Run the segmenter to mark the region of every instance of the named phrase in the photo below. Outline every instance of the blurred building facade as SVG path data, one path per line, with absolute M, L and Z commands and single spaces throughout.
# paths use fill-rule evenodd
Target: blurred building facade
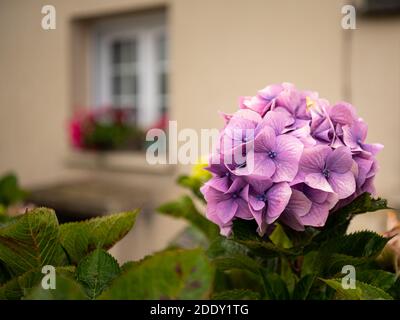
M 94 73 L 93 34 L 98 26 L 117 19 L 153 20 L 155 25 L 164 32 L 168 41 L 168 74 L 164 80 L 168 82 L 168 93 L 165 97 L 170 119 L 178 121 L 179 128 L 219 128 L 223 124 L 216 111 L 233 112 L 237 107 L 238 95 L 252 95 L 267 84 L 285 81 L 295 83 L 299 88 L 316 90 L 331 101 L 348 100 L 356 106 L 359 114 L 369 123 L 369 141 L 382 143 L 386 146 L 379 158 L 381 168 L 376 183 L 379 194 L 389 199 L 394 207 L 399 205 L 400 176 L 400 125 L 400 18 L 383 16 L 374 18 L 357 17 L 355 30 L 344 30 L 341 25 L 342 16 L 341 7 L 348 2 L 340 0 L 126 0 L 51 0 L 0 0 L 0 174 L 13 169 L 26 187 L 94 177 L 110 183 L 122 183 L 134 193 L 138 188 L 148 190 L 154 205 L 175 197 L 182 191 L 173 185 L 176 174 L 189 169 L 181 166 L 164 168 L 149 166 L 140 154 L 110 157 L 102 166 L 89 157 L 75 156 L 68 143 L 67 121 L 76 106 L 90 106 L 103 97 L 99 80 L 103 75 Z M 154 217 L 142 219 L 130 241 L 122 244 L 119 255 L 121 259 L 138 256 L 162 248 L 183 224 L 164 217 Z M 42 30 L 42 6 L 52 4 L 56 10 L 56 30 Z M 367 218 L 359 221 L 359 225 L 379 227 L 379 222 Z M 132 254 L 130 246 L 134 240 L 137 248 Z M 100 99 L 96 91 L 96 85 L 100 90 Z M 148 90 L 152 91 L 150 78 Z M 153 54 L 150 48 L 145 54 Z

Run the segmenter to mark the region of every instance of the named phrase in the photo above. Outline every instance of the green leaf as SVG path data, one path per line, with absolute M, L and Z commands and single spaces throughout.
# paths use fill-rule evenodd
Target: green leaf
M 259 293 L 251 290 L 245 289 L 233 289 L 235 290 L 230 290 L 219 292 L 213 295 L 212 298 L 214 300 L 258 300 L 261 298 Z
M 290 260 L 285 257 L 281 257 L 280 261 L 281 267 L 280 274 L 282 278 L 285 282 L 290 295 L 293 293 L 295 286 L 298 281 L 298 277 L 297 276 L 293 271 L 291 265 L 289 261 Z
M 208 239 L 212 240 L 219 236 L 219 229 L 217 225 L 211 222 L 202 215 L 196 208 L 191 198 L 187 196 L 184 196 L 177 201 L 166 203 L 156 210 L 163 214 L 178 218 L 182 218 L 185 219 L 200 230 L 206 235 Z
M 6 268 L 3 263 L 0 262 L 0 286 L 4 284 L 6 282 L 11 278 L 10 274 Z
M 320 261 L 318 260 L 319 256 L 319 252 L 317 251 L 311 251 L 304 255 L 302 264 L 301 269 L 301 275 L 303 278 L 306 274 L 307 275 L 313 274 L 319 271 L 317 265 L 320 265 Z
M 272 242 L 274 244 L 279 247 L 281 247 L 287 249 L 292 248 L 293 246 L 293 244 L 285 232 L 280 224 L 276 224 L 275 228 L 269 237 L 269 238 Z
M 202 249 L 186 250 L 178 249 L 161 252 L 146 258 L 125 271 L 123 274 L 114 280 L 109 289 L 104 292 L 100 295 L 100 299 L 200 299 L 208 298 L 212 287 L 214 270 Z
M 0 287 L 0 299 L 14 300 L 18 300 L 22 298 L 29 290 L 41 282 L 41 281 L 45 275 L 41 271 L 41 269 L 36 269 L 27 272 L 10 280 Z M 64 267 L 56 267 L 56 277 L 63 274 L 71 276 L 73 275 L 75 268 L 72 266 L 68 266 Z
M 42 208 L 37 208 L 23 215 L 4 226 L 0 227 L 0 259 L 6 265 L 8 270 L 14 275 L 20 275 L 30 270 L 38 268 L 45 265 L 59 265 L 63 256 L 62 250 L 59 244 L 59 230 L 58 221 L 53 210 Z
M 252 253 L 253 254 L 259 257 L 264 259 L 273 257 L 277 257 L 281 255 L 293 256 L 297 254 L 298 254 L 298 252 L 291 249 L 286 249 L 279 247 L 275 245 L 271 242 L 264 241 L 250 240 L 238 240 L 237 242 L 247 247 Z
M 400 277 L 397 277 L 396 281 L 395 282 L 391 288 L 386 291 L 391 294 L 395 299 L 400 300 Z
M 360 231 L 342 237 L 333 241 L 337 241 L 334 246 L 338 249 L 334 250 L 339 253 L 345 254 L 357 257 L 377 257 L 383 249 L 389 239 L 383 237 L 376 233 L 371 231 Z
M 356 274 L 358 280 L 364 283 L 366 283 L 379 288 L 385 291 L 389 290 L 395 283 L 396 281 L 396 274 L 388 272 L 381 270 L 358 270 Z
M 383 237 L 376 233 L 371 231 L 360 231 L 354 233 L 333 238 L 328 241 L 321 247 L 321 251 L 323 255 L 330 255 L 336 253 L 356 257 L 361 257 L 376 258 L 380 253 L 383 249 L 388 241 L 388 239 Z
M 249 253 L 249 249 L 246 246 L 235 241 L 224 237 L 218 237 L 212 242 L 211 243 L 207 251 L 208 256 L 211 258 L 217 258 L 222 256 L 239 255 L 246 255 Z
M 235 219 L 233 222 L 233 229 L 232 227 L 233 235 L 233 239 L 236 240 L 250 240 L 261 241 L 262 239 L 256 232 L 258 226 L 255 220 L 251 220 Z
M 387 200 L 379 198 L 375 199 L 371 197 L 370 193 L 364 193 L 358 197 L 349 204 L 338 210 L 333 212 L 329 215 L 328 219 L 324 227 L 320 229 L 321 232 L 317 235 L 315 237 L 312 243 L 313 246 L 332 238 L 337 236 L 344 235 L 352 218 L 356 215 L 369 212 L 373 212 L 379 210 L 387 209 Z
M 387 293 L 381 289 L 371 285 L 356 280 L 355 289 L 344 289 L 342 285 L 342 279 L 320 279 L 336 291 L 337 298 L 341 299 L 352 300 L 372 300 L 376 299 L 380 300 L 384 299 L 385 300 L 393 300 L 393 298 Z
M 266 293 L 268 299 L 273 300 L 288 300 L 290 297 L 287 287 L 284 281 L 278 274 L 274 273 L 269 273 L 264 276 L 264 286 Z
M 117 262 L 110 254 L 105 251 L 101 249 L 97 249 L 83 259 L 79 264 L 76 271 L 76 276 L 78 281 L 81 282 L 86 290 L 87 295 L 92 299 L 96 298 L 109 284 L 114 278 L 118 276 L 120 272 L 120 268 Z
M 87 299 L 84 290 L 80 284 L 71 277 L 63 274 L 61 275 L 57 275 L 56 280 L 56 289 L 43 289 L 40 283 L 30 291 L 25 298 L 28 300 L 83 300 Z
M 1 204 L 7 207 L 8 206 L 14 203 L 21 201 L 25 198 L 26 194 L 26 192 L 22 190 L 19 186 L 18 180 L 16 176 L 16 175 L 11 173 L 4 176 L 0 178 L 0 204 Z
M 372 267 L 374 262 L 372 258 L 368 257 L 355 257 L 343 254 L 333 253 L 330 255 L 319 255 L 318 257 L 319 267 L 318 272 L 326 277 L 329 276 L 333 276 L 341 272 L 342 268 L 347 265 L 351 265 L 358 268 L 358 269 L 363 268 L 368 268 Z
M 311 274 L 308 274 L 301 278 L 297 284 L 296 285 L 293 294 L 293 299 L 298 300 L 306 300 L 310 292 L 310 290 L 313 284 L 315 279 L 315 275 Z
M 258 275 L 259 273 L 259 269 L 261 266 L 259 262 L 253 259 L 248 256 L 239 254 L 234 255 L 215 258 L 213 262 L 219 270 L 224 270 L 239 269 L 246 270 Z
M 134 224 L 139 210 L 109 215 L 103 217 L 99 217 L 84 221 L 68 223 L 60 225 L 60 240 L 63 247 L 67 253 L 72 263 L 76 264 L 89 253 L 97 248 L 108 249 L 112 247 L 115 243 L 121 239 L 130 231 Z
M 388 239 L 382 237 L 376 233 L 369 231 L 362 231 L 346 235 L 338 236 L 331 239 L 322 244 L 315 259 L 312 272 L 316 274 L 320 274 L 324 277 L 331 277 L 340 271 L 344 265 L 365 266 L 373 264 L 375 259 L 383 249 L 386 244 Z

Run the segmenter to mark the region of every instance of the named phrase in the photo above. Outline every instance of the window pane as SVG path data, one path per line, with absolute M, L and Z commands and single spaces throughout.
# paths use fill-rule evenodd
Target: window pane
M 162 96 L 163 95 L 167 94 L 167 77 L 166 73 L 162 71 L 159 75 L 159 92 Z
M 113 76 L 112 83 L 112 92 L 113 96 L 122 94 L 121 93 L 121 77 L 119 76 Z
M 163 33 L 158 39 L 158 54 L 159 60 L 166 60 L 166 41 L 165 36 Z
M 112 61 L 114 64 L 118 64 L 120 63 L 121 51 L 121 42 L 119 41 L 115 41 L 112 45 Z
M 126 75 L 121 78 L 122 80 L 122 94 L 136 95 L 137 93 L 137 79 L 136 75 Z
M 128 41 L 126 41 L 122 42 L 121 53 L 121 62 L 126 63 L 132 62 L 136 61 L 136 41 L 132 40 Z
M 116 65 L 122 63 L 128 63 L 135 62 L 137 58 L 137 48 L 136 41 L 134 40 L 117 40 L 112 43 L 112 61 L 114 65 Z

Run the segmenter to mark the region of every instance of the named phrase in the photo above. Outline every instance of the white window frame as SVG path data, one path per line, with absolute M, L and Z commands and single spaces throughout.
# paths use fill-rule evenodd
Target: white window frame
M 161 67 L 167 69 L 167 61 L 159 61 L 157 55 L 157 43 L 156 39 L 163 35 L 166 39 L 166 45 L 168 48 L 168 35 L 166 31 L 166 17 L 165 13 L 148 13 L 144 14 L 138 14 L 124 18 L 118 18 L 103 20 L 99 22 L 94 26 L 92 50 L 93 63 L 92 72 L 92 82 L 93 86 L 92 95 L 92 103 L 94 107 L 112 106 L 113 102 L 111 88 L 112 88 L 111 59 L 110 52 L 113 41 L 120 39 L 135 39 L 137 42 L 137 58 L 138 94 L 137 98 L 138 120 L 137 122 L 140 126 L 145 128 L 152 125 L 160 118 L 161 96 L 159 92 L 158 73 Z

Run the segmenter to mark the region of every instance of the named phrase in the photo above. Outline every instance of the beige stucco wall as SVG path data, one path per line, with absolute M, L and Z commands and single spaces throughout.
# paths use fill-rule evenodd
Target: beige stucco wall
M 68 168 L 64 163 L 69 153 L 67 140 L 66 121 L 74 102 L 84 98 L 71 95 L 81 91 L 73 90 L 72 73 L 71 20 L 75 18 L 94 17 L 117 12 L 124 12 L 166 5 L 168 12 L 168 24 L 170 39 L 170 58 L 171 118 L 177 120 L 180 128 L 201 128 L 220 127 L 222 123 L 216 110 L 235 111 L 238 95 L 250 95 L 267 84 L 282 81 L 291 81 L 301 88 L 317 90 L 323 96 L 333 101 L 343 99 L 346 82 L 343 77 L 351 76 L 348 89 L 359 112 L 370 124 L 370 140 L 383 142 L 387 148 L 379 158 L 382 168 L 377 185 L 382 194 L 397 202 L 400 151 L 397 146 L 400 135 L 398 127 L 400 96 L 399 92 L 400 76 L 400 23 L 394 20 L 364 21 L 358 20 L 357 31 L 344 31 L 340 25 L 342 0 L 164 0 L 54 0 L 50 1 L 28 0 L 0 0 L 0 173 L 12 169 L 18 173 L 24 185 L 32 185 L 93 175 L 103 175 L 105 179 L 120 180 L 137 185 L 157 186 L 158 200 L 174 197 L 179 190 L 173 186 L 173 176 L 160 177 L 134 173 L 130 174 L 102 173 Z M 181 224 L 166 218 L 153 218 L 151 228 L 144 224 L 134 237 L 141 241 L 133 253 L 125 248 L 120 257 L 139 256 L 151 250 L 161 248 Z M 53 4 L 57 11 L 57 30 L 45 31 L 41 28 L 41 7 L 46 4 Z M 345 32 L 352 32 L 350 52 L 344 44 Z M 343 67 L 350 61 L 350 72 Z M 83 81 L 81 86 L 89 85 Z

